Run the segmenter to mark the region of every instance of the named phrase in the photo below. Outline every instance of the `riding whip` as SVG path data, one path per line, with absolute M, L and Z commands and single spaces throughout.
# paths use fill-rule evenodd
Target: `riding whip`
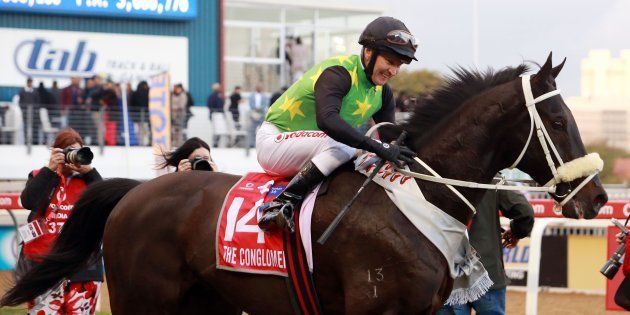
M 385 163 L 385 159 L 381 159 L 376 165 L 372 172 L 352 198 L 346 205 L 337 215 L 330 224 L 317 241 L 321 245 L 323 245 L 334 231 L 340 222 L 350 209 L 352 205 L 357 198 L 364 189 L 372 180 Z M 402 142 L 406 136 L 406 131 L 403 131 L 397 139 L 392 143 L 394 144 Z

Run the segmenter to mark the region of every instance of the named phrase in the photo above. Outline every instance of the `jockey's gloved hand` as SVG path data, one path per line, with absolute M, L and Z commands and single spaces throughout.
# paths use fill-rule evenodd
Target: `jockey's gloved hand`
M 404 167 L 405 164 L 412 163 L 416 153 L 409 149 L 408 147 L 400 145 L 384 143 L 379 142 L 370 138 L 368 138 L 362 143 L 361 148 L 374 153 L 383 159 L 387 161 L 392 162 L 398 167 Z

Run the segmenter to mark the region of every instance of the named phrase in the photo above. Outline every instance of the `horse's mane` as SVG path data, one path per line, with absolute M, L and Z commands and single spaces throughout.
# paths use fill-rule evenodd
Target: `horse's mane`
M 404 128 L 414 134 L 421 135 L 425 134 L 457 110 L 465 101 L 478 94 L 484 91 L 515 79 L 530 69 L 527 65 L 523 64 L 514 67 L 507 67 L 495 72 L 493 69 L 489 69 L 484 72 L 466 69 L 459 67 L 452 69 L 453 75 L 446 77 L 442 86 L 426 97 L 424 97 L 414 109 Z

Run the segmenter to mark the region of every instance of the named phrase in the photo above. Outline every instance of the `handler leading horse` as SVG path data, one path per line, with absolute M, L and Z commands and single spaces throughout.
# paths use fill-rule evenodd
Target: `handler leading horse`
M 60 235 L 52 253 L 43 264 L 26 275 L 2 299 L 2 305 L 15 305 L 37 296 L 93 258 L 102 241 L 113 314 L 182 314 L 209 313 L 290 314 L 292 309 L 281 277 L 237 273 L 216 269 L 215 228 L 225 194 L 240 177 L 218 173 L 193 172 L 166 175 L 142 184 L 133 180 L 115 179 L 91 186 L 78 203 Z M 428 241 L 394 205 L 379 186 L 369 185 L 355 203 L 351 212 L 324 246 L 314 244 L 314 280 L 325 314 L 374 314 L 378 313 L 433 314 L 449 296 L 453 283 L 446 261 L 438 249 Z M 541 184 L 547 183 L 559 161 L 553 160 L 550 165 L 537 137 L 533 137 L 529 144 L 530 123 L 521 76 L 528 68 L 521 65 L 496 72 L 480 73 L 461 70 L 423 106 L 416 109 L 404 128 L 409 132 L 409 146 L 442 177 L 488 183 L 498 171 L 511 165 L 527 147 L 517 166 Z M 585 156 L 586 152 L 573 117 L 559 94 L 535 105 L 562 160 L 569 161 Z M 319 198 L 314 209 L 312 239 L 317 239 L 365 178 L 347 167 L 337 171 L 331 179 L 329 193 Z M 596 176 L 584 186 L 563 208 L 563 216 L 593 218 L 608 198 Z M 427 199 L 464 224 L 471 219 L 471 211 L 445 185 L 418 181 L 419 185 Z M 553 69 L 550 56 L 540 70 L 529 79 L 534 98 L 556 89 L 555 79 L 564 63 Z M 471 203 L 477 204 L 484 191 L 469 188 L 460 190 Z M 577 187 L 581 178 L 558 186 Z M 400 130 L 384 130 L 393 139 Z M 374 283 L 370 275 L 379 274 L 380 283 Z M 412 170 L 423 172 L 421 166 L 413 165 Z

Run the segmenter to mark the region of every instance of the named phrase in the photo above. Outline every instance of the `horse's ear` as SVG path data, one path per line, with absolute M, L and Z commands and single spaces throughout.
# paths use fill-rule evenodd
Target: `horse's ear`
M 548 57 L 546 61 L 539 71 L 533 77 L 533 79 L 544 79 L 548 78 L 550 74 L 551 76 L 552 66 L 552 52 L 550 52 Z
M 562 69 L 566 61 L 566 57 L 565 57 L 562 62 L 562 63 L 557 66 L 552 68 L 551 73 L 551 74 L 554 78 L 555 79 L 558 75 Z

